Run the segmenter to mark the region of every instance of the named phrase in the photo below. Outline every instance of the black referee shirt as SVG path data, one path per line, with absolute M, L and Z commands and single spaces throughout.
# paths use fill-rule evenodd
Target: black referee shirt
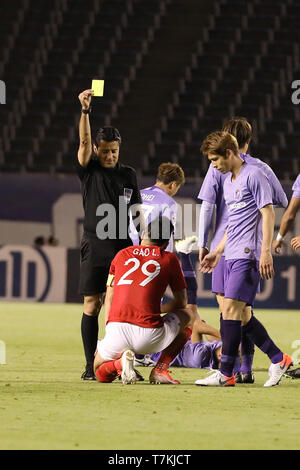
M 131 167 L 118 162 L 115 168 L 104 168 L 97 159 L 92 158 L 86 167 L 82 167 L 78 161 L 77 168 L 77 172 L 81 182 L 81 190 L 83 199 L 84 217 L 84 236 L 96 238 L 96 227 L 100 220 L 107 217 L 107 213 L 102 217 L 96 215 L 97 207 L 102 204 L 110 204 L 114 206 L 116 211 L 116 239 L 113 240 L 109 239 L 99 240 L 99 245 L 101 242 L 101 251 L 105 258 L 115 255 L 120 249 L 132 245 L 128 232 L 129 222 L 129 209 L 132 204 L 141 204 L 141 198 L 137 183 L 136 174 L 135 170 Z M 132 191 L 130 200 L 126 206 L 127 212 L 127 220 L 126 231 L 122 225 L 122 233 L 126 235 L 126 239 L 119 239 L 120 228 L 119 225 L 119 196 L 123 202 L 126 188 Z

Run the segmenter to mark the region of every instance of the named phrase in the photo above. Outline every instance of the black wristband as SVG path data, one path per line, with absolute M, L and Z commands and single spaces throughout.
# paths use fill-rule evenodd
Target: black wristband
M 91 112 L 91 107 L 87 109 L 83 109 L 80 111 L 84 114 L 90 114 Z

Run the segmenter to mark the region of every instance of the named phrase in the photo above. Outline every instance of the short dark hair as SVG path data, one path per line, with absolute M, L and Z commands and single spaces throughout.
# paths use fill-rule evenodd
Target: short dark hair
M 99 129 L 96 134 L 95 140 L 95 144 L 98 148 L 101 140 L 108 142 L 117 141 L 120 146 L 121 142 L 121 136 L 118 129 L 110 126 L 104 126 Z
M 237 140 L 239 148 L 244 148 L 245 144 L 250 143 L 252 136 L 252 126 L 245 117 L 236 116 L 227 120 L 223 125 L 222 130 L 228 132 L 234 136 Z
M 174 181 L 178 185 L 182 186 L 183 185 L 185 181 L 185 177 L 183 169 L 176 163 L 166 162 L 168 163 L 163 163 L 159 165 L 156 180 L 164 184 L 168 184 Z
M 171 235 L 174 231 L 174 227 L 170 219 L 164 216 L 159 216 L 149 223 L 146 228 L 145 231 L 146 238 L 150 240 L 158 246 L 161 246 L 167 242 L 169 242 Z

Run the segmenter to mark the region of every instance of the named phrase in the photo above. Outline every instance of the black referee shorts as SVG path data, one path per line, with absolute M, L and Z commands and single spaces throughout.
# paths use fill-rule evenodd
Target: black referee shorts
M 106 284 L 109 272 L 111 261 L 114 257 L 108 257 L 105 249 L 99 240 L 93 237 L 87 237 L 84 235 L 81 242 L 80 253 L 80 269 L 79 290 L 79 294 L 86 296 L 100 294 L 106 291 Z

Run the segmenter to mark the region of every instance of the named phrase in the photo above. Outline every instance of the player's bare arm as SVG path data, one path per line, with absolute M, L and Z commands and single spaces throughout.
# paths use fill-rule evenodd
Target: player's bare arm
M 174 299 L 166 303 L 161 305 L 161 313 L 165 313 L 174 312 L 177 310 L 185 308 L 187 304 L 187 293 L 185 288 L 184 290 L 178 291 L 173 291 L 173 293 Z
M 270 279 L 275 275 L 273 264 L 273 260 L 271 251 L 271 247 L 274 231 L 275 214 L 274 211 L 273 206 L 270 204 L 261 209 L 260 211 L 262 215 L 262 241 L 261 254 L 259 264 L 259 268 L 262 279 Z
M 208 341 L 213 341 L 222 339 L 219 330 L 212 326 L 207 324 L 207 323 L 199 318 L 196 318 L 193 328 L 191 338 L 191 342 L 193 343 L 201 341 L 203 339 L 203 335 L 206 335 Z
M 300 199 L 292 197 L 290 201 L 289 205 L 282 218 L 282 219 L 278 234 L 277 239 L 273 241 L 272 246 L 275 253 L 280 254 L 282 246 L 284 241 L 283 238 L 290 229 L 295 219 L 297 213 L 300 207 Z
M 79 125 L 79 139 L 78 160 L 81 166 L 85 167 L 89 162 L 91 158 L 92 154 L 92 141 L 90 124 L 89 115 L 82 112 L 81 115 Z M 89 89 L 84 91 L 80 93 L 78 97 L 82 107 L 82 110 L 88 110 L 90 107 L 93 94 L 93 90 Z

